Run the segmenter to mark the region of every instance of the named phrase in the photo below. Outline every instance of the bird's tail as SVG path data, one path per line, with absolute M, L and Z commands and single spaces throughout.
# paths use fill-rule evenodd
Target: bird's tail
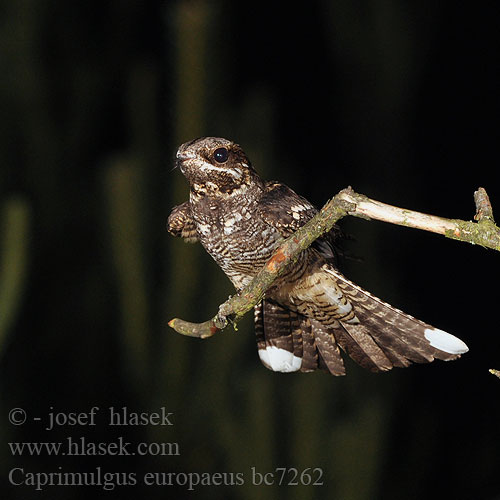
M 385 371 L 395 367 L 407 367 L 411 362 L 426 363 L 438 359 L 449 361 L 455 359 L 468 351 L 467 345 L 460 339 L 442 330 L 438 329 L 403 312 L 384 302 L 350 281 L 336 270 L 328 269 L 329 274 L 333 274 L 337 284 L 354 308 L 355 318 L 345 322 L 339 321 L 333 325 L 332 334 L 343 349 L 358 363 L 372 371 Z
M 264 365 L 271 370 L 285 372 L 302 371 L 309 372 L 321 367 L 334 375 L 345 375 L 345 370 L 339 346 L 357 363 L 373 372 L 386 371 L 394 367 L 405 367 L 412 363 L 427 363 L 435 359 L 453 360 L 469 350 L 466 344 L 456 337 L 404 313 L 379 299 L 348 280 L 336 270 L 329 269 L 341 291 L 352 305 L 355 315 L 347 320 L 338 320 L 327 325 L 298 313 L 271 300 L 265 299 L 255 309 L 255 323 L 259 356 Z

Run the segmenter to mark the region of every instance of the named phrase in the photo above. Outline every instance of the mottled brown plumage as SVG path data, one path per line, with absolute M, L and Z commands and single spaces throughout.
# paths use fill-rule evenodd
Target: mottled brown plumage
M 255 309 L 255 324 L 259 356 L 265 366 L 275 371 L 311 371 L 321 367 L 336 375 L 346 374 L 339 346 L 363 367 L 375 372 L 389 370 L 393 367 L 406 367 L 412 362 L 430 362 L 435 358 L 445 360 L 455 359 L 468 350 L 461 340 L 416 319 L 392 307 L 346 279 L 336 268 L 334 242 L 336 234 L 334 230 L 305 250 L 267 292 L 265 298 Z M 182 145 L 177 152 L 177 163 L 190 185 L 190 200 L 173 209 L 168 221 L 168 229 L 173 235 L 182 237 L 187 241 L 200 241 L 230 279 L 238 290 L 247 285 L 271 256 L 279 242 L 293 233 L 318 212 L 314 206 L 283 184 L 276 182 L 263 182 L 238 144 L 222 138 L 206 137 Z

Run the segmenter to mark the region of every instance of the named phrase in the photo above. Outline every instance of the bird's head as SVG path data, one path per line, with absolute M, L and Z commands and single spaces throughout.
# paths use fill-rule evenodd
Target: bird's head
M 188 181 L 192 192 L 199 195 L 208 195 L 214 197 L 224 197 L 245 189 L 249 186 L 263 183 L 252 167 L 247 157 L 239 145 L 224 138 L 210 137 L 202 137 L 181 145 L 178 150 L 176 156 L 177 165 Z

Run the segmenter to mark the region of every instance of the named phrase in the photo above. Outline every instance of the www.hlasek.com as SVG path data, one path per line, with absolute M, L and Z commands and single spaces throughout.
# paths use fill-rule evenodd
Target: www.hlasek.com
M 56 486 L 68 486 L 72 487 L 87 486 L 101 487 L 103 490 L 110 491 L 117 487 L 134 486 L 141 481 L 144 486 L 179 486 L 191 491 L 198 487 L 209 486 L 243 486 L 247 481 L 256 486 L 296 486 L 300 485 L 309 486 L 323 486 L 323 470 L 319 468 L 306 468 L 301 471 L 295 468 L 278 467 L 272 472 L 259 472 L 253 466 L 248 474 L 241 472 L 147 472 L 140 477 L 134 472 L 104 472 L 99 466 L 93 472 L 70 472 L 58 467 L 58 471 L 50 472 L 30 472 L 21 467 L 11 469 L 8 478 L 11 485 L 18 486 L 29 486 L 39 491 Z
M 180 447 L 178 442 L 141 442 L 134 444 L 125 440 L 121 435 L 117 440 L 109 442 L 96 442 L 87 440 L 84 436 L 77 438 L 69 436 L 65 440 L 57 442 L 9 442 L 8 444 L 12 455 L 37 456 L 43 455 L 56 456 L 139 456 L 180 456 Z

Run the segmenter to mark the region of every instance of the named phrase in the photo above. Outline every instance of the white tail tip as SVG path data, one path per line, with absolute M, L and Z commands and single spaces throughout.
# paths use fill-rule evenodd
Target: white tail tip
M 291 352 L 275 346 L 268 346 L 264 349 L 259 349 L 258 353 L 261 360 L 265 366 L 274 371 L 281 372 L 294 372 L 300 370 L 302 362 L 302 358 L 297 357 Z
M 434 328 L 426 328 L 424 334 L 426 339 L 429 341 L 430 345 L 442 351 L 452 354 L 464 354 L 469 350 L 467 345 L 462 340 L 442 330 Z

